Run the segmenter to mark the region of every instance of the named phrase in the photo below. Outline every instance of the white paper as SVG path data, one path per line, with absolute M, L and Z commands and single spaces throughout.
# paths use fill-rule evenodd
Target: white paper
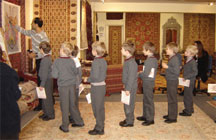
M 143 73 L 145 69 L 145 66 L 143 66 Z
M 208 93 L 216 93 L 216 84 L 208 84 Z
M 127 96 L 125 91 L 121 91 L 121 102 L 128 105 L 130 104 L 130 95 Z
M 22 91 L 22 87 L 20 86 L 19 85 L 19 90 Z
M 84 88 L 83 84 L 80 84 L 79 87 L 79 97 L 81 93 L 84 89 Z
M 148 77 L 153 78 L 154 78 L 155 68 L 152 68 Z
M 78 58 L 73 58 L 74 62 L 75 62 L 76 68 L 81 67 L 81 66 L 80 62 Z
M 86 97 L 88 104 L 91 104 L 91 93 L 88 93 L 86 96 Z
M 39 87 L 36 87 L 36 90 L 38 98 L 42 99 L 46 99 L 46 95 L 44 87 L 43 90 L 40 90 Z
M 184 81 L 182 80 L 184 79 L 179 77 L 179 85 L 185 86 L 188 87 L 190 86 L 190 80 L 186 80 Z

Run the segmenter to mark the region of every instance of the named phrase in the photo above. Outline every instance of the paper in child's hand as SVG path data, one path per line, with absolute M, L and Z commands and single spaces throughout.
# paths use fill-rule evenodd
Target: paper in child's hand
M 91 93 L 88 93 L 86 96 L 86 97 L 88 104 L 91 104 Z
M 46 99 L 46 95 L 44 87 L 41 91 L 39 87 L 36 87 L 36 90 L 38 98 L 42 99 Z
M 179 85 L 186 86 L 184 87 L 189 87 L 190 85 L 190 80 L 184 80 L 184 78 L 180 78 L 179 76 Z
M 126 95 L 126 92 L 125 91 L 121 91 L 121 102 L 128 105 L 130 104 L 130 95 Z

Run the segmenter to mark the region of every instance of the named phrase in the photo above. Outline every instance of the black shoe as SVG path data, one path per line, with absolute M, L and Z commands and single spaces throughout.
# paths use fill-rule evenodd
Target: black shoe
M 73 124 L 70 126 L 75 127 L 83 127 L 85 125 L 83 124 Z
M 34 108 L 34 111 L 38 111 L 42 110 L 42 107 L 38 106 L 39 107 Z
M 177 121 L 177 119 L 167 119 L 163 122 L 168 123 L 176 123 Z
M 41 119 L 42 119 L 47 116 L 44 114 L 43 114 L 38 117 Z
M 122 120 L 124 121 L 119 122 L 120 127 L 121 125 L 126 124 L 126 120 Z
M 68 130 L 64 130 L 60 125 L 59 129 L 63 132 L 66 133 L 70 131 Z
M 148 126 L 154 124 L 154 120 L 152 121 L 146 121 L 141 124 L 144 126 Z
M 69 117 L 69 121 L 72 125 L 73 123 L 74 125 L 75 121 Z
M 55 117 L 51 117 L 45 116 L 46 117 L 42 118 L 43 121 L 47 121 L 55 119 Z
M 118 124 L 122 127 L 133 127 L 133 124 L 127 124 L 126 120 L 122 121 Z
M 93 129 L 93 130 L 88 131 L 88 134 L 93 135 L 103 135 L 104 133 L 104 129 L 100 130 Z
M 168 115 L 164 115 L 163 117 L 164 119 L 168 119 Z
M 183 111 L 184 112 L 179 113 L 180 116 L 191 116 L 191 114 L 187 113 Z
M 136 118 L 137 120 L 142 121 L 146 121 L 146 118 L 142 116 L 140 116 Z

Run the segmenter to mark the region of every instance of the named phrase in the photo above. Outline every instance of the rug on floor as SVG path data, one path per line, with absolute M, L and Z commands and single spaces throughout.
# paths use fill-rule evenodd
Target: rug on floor
M 208 101 L 206 102 L 215 108 L 216 108 L 216 101 L 212 100 L 213 101 Z
M 106 102 L 105 105 L 106 116 L 105 125 L 105 134 L 101 136 L 92 136 L 88 135 L 88 131 L 93 128 L 95 124 L 95 120 L 93 116 L 91 105 L 84 102 L 80 102 L 80 108 L 81 114 L 85 123 L 85 126 L 81 128 L 75 128 L 69 127 L 69 133 L 64 133 L 59 130 L 59 126 L 61 125 L 61 113 L 60 109 L 59 102 L 56 102 L 55 107 L 55 120 L 47 121 L 43 121 L 37 117 L 30 124 L 24 128 L 20 134 L 20 139 L 23 140 L 94 140 L 98 139 L 103 140 L 177 140 L 181 139 L 194 140 L 211 140 L 216 139 L 216 125 L 198 106 L 194 105 L 195 113 L 190 117 L 184 117 L 178 116 L 178 122 L 173 124 L 168 124 L 164 123 L 162 116 L 167 114 L 167 102 L 155 102 L 155 124 L 150 126 L 142 126 L 140 121 L 135 120 L 134 127 L 128 128 L 123 128 L 119 126 L 119 122 L 125 119 L 123 108 L 123 104 L 119 102 Z M 142 115 L 142 102 L 137 102 L 135 109 L 135 117 Z M 179 112 L 182 111 L 184 106 L 181 101 L 178 105 Z

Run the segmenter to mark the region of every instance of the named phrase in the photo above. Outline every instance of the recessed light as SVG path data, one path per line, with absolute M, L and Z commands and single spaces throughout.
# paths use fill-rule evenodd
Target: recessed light
M 209 2 L 210 7 L 211 6 L 215 5 L 214 2 Z

